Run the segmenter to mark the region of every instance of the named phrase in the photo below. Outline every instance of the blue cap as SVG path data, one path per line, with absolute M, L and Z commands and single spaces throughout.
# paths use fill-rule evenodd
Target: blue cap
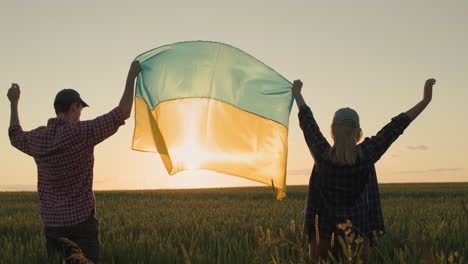
M 333 120 L 333 125 L 349 126 L 350 127 L 356 128 L 360 128 L 359 116 L 357 112 L 354 110 L 348 107 L 344 108 L 342 108 L 336 111 Z M 348 122 L 348 121 L 352 121 L 353 122 Z

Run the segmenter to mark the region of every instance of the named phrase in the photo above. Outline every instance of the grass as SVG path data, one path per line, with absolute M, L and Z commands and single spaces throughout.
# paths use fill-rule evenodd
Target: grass
M 275 201 L 271 188 L 240 188 L 183 190 L 96 192 L 97 206 L 97 216 L 100 226 L 100 235 L 103 263 L 308 263 L 306 238 L 303 234 L 303 217 L 307 186 L 293 186 L 288 188 L 287 198 L 282 201 Z M 370 263 L 466 263 L 468 252 L 468 215 L 465 203 L 468 199 L 468 183 L 446 183 L 442 184 L 385 184 L 380 186 L 382 203 L 387 230 L 378 247 L 371 250 Z M 47 263 L 44 234 L 39 214 L 37 192 L 5 192 L 0 194 L 0 263 Z

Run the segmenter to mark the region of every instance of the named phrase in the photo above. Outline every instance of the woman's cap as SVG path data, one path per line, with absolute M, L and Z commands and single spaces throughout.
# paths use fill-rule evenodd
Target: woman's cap
M 350 127 L 356 128 L 360 128 L 359 116 L 357 112 L 354 110 L 348 107 L 344 108 L 342 108 L 336 111 L 333 120 L 333 125 L 347 126 Z

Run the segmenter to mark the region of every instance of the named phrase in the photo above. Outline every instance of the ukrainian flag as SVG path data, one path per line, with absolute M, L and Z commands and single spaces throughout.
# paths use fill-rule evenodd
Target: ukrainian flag
M 285 197 L 288 127 L 290 113 L 293 101 L 290 82 L 272 69 L 248 54 L 234 47 L 222 43 L 203 41 L 188 41 L 162 46 L 142 54 L 136 58 L 140 63 L 142 70 L 137 78 L 135 122 L 133 145 L 134 150 L 159 153 L 168 172 L 172 175 L 183 170 L 202 169 L 238 176 L 273 186 L 277 191 L 277 200 Z

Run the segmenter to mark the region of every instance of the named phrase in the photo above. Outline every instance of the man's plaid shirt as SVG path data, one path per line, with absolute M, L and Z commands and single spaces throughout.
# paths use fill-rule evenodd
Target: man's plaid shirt
M 305 211 L 305 231 L 309 237 L 315 234 L 315 215 L 318 215 L 318 222 L 320 237 L 329 238 L 336 229 L 336 225 L 350 218 L 354 229 L 363 235 L 369 236 L 372 231 L 385 231 L 375 168 L 375 164 L 395 140 L 400 136 L 412 120 L 404 113 L 395 117 L 374 136 L 366 139 L 358 145 L 358 150 L 361 154 L 357 163 L 351 166 L 337 166 L 332 164 L 329 157 L 330 145 L 321 132 L 308 105 L 302 105 L 299 114 L 300 125 L 311 153 L 315 162 L 310 180 Z
M 93 153 L 95 145 L 114 134 L 125 121 L 119 107 L 93 120 L 77 122 L 73 122 L 57 118 L 51 118 L 46 125 L 25 133 L 19 125 L 14 125 L 9 128 L 9 136 L 12 145 L 21 151 L 33 157 L 36 163 L 38 171 L 38 190 L 42 220 L 45 226 L 53 227 L 70 226 L 85 221 L 90 215 L 95 206 L 95 198 L 92 190 L 94 157 Z

